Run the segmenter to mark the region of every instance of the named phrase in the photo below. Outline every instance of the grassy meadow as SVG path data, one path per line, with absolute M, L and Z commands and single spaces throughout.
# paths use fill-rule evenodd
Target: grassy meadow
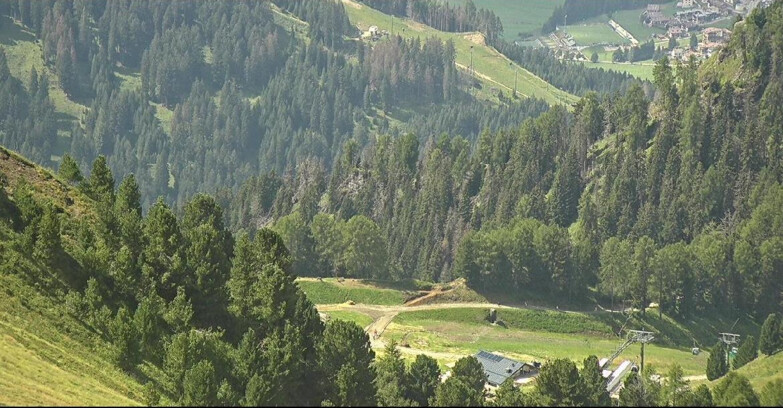
M 479 350 L 496 351 L 524 360 L 544 361 L 559 358 L 567 358 L 580 362 L 589 355 L 593 354 L 599 357 L 607 357 L 613 353 L 623 340 L 612 334 L 608 326 L 602 325 L 599 320 L 576 314 L 573 319 L 565 317 L 568 313 L 550 312 L 554 315 L 528 319 L 525 316 L 536 317 L 523 311 L 516 318 L 504 317 L 505 310 L 498 310 L 498 317 L 508 322 L 505 327 L 478 320 L 475 314 L 454 309 L 446 310 L 401 313 L 387 328 L 384 337 L 404 341 L 414 348 L 458 355 L 474 354 Z M 673 348 L 652 344 L 645 347 L 645 364 L 654 366 L 663 371 L 674 363 L 681 364 L 686 375 L 699 375 L 704 373 L 708 353 L 704 352 L 696 356 L 692 355 L 689 348 Z M 640 346 L 636 344 L 628 347 L 615 362 L 627 359 L 640 362 Z M 486 310 L 474 310 L 477 313 L 486 314 Z M 467 319 L 460 320 L 460 314 Z
M 592 23 L 588 24 L 570 25 L 565 27 L 565 31 L 569 33 L 574 39 L 577 45 L 586 46 L 603 43 L 610 44 L 629 44 L 629 41 L 618 34 L 606 23 Z
M 62 313 L 59 305 L 49 298 L 44 297 L 16 276 L 9 274 L 0 274 L 0 368 L 0 405 L 140 405 L 142 398 L 142 387 L 138 380 L 123 372 L 107 360 L 105 344 L 74 319 Z M 13 270 L 8 263 L 0 264 L 5 271 Z
M 532 35 L 539 35 L 542 25 L 552 14 L 555 8 L 563 4 L 564 0 L 475 0 L 473 1 L 477 8 L 484 8 L 493 11 L 501 20 L 504 30 L 504 36 L 507 40 L 512 41 L 516 39 L 528 37 Z M 444 0 L 453 5 L 463 5 L 465 0 Z
M 405 292 L 394 289 L 387 289 L 350 280 L 341 282 L 334 278 L 324 278 L 322 282 L 310 279 L 299 279 L 297 282 L 299 286 L 314 304 L 334 304 L 343 303 L 350 301 L 360 304 L 391 305 L 402 305 L 408 296 Z

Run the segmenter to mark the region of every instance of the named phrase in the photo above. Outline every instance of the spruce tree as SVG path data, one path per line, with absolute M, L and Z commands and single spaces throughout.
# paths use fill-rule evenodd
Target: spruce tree
M 104 201 L 113 204 L 114 202 L 114 178 L 108 164 L 105 156 L 102 155 L 97 157 L 93 163 L 89 181 L 89 194 L 97 201 Z
M 722 342 L 718 342 L 712 349 L 708 358 L 706 371 L 707 379 L 711 381 L 720 378 L 728 372 L 728 365 L 726 361 L 726 355 L 725 348 Z
M 757 343 L 753 335 L 748 335 L 742 343 L 738 350 L 737 354 L 733 361 L 733 366 L 736 370 L 741 367 L 750 362 L 758 357 L 758 350 Z
M 584 362 L 583 368 L 580 371 L 580 378 L 581 386 L 585 393 L 586 404 L 590 406 L 600 406 L 605 407 L 611 405 L 611 401 L 610 396 L 606 389 L 606 381 L 602 376 L 598 358 L 591 354 Z
M 56 255 L 60 250 L 61 246 L 60 229 L 60 223 L 54 206 L 49 202 L 44 208 L 43 214 L 37 228 L 38 233 L 34 248 L 34 254 L 36 258 L 41 260 L 48 266 L 52 266 L 55 259 Z
M 58 175 L 64 179 L 71 184 L 75 185 L 83 181 L 83 177 L 76 161 L 69 155 L 65 154 L 62 158 L 58 173 Z M 37 79 L 36 84 L 37 86 Z
M 375 382 L 377 390 L 377 402 L 379 406 L 407 406 L 411 404 L 411 400 L 405 399 L 408 392 L 407 388 L 409 383 L 404 362 L 401 357 L 400 352 L 395 341 L 390 341 L 386 346 L 384 355 L 375 361 L 375 365 L 376 377 Z
M 440 383 L 440 369 L 436 360 L 431 357 L 421 354 L 419 354 L 409 368 L 409 385 L 408 389 L 409 393 L 408 398 L 414 401 L 423 407 L 428 405 L 428 400 L 434 396 L 437 388 Z
M 759 342 L 759 350 L 766 355 L 771 355 L 777 351 L 780 347 L 780 340 L 781 336 L 780 331 L 780 318 L 776 313 L 772 313 L 767 318 L 763 324 Z

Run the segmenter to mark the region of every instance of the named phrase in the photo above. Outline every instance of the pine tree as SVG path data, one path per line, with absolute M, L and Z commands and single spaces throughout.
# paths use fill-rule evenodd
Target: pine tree
M 486 375 L 480 362 L 473 356 L 469 356 L 458 359 L 452 370 L 452 377 L 461 379 L 473 389 L 483 395 L 486 379 Z
M 390 341 L 386 346 L 384 355 L 376 361 L 374 365 L 376 373 L 375 385 L 377 390 L 377 400 L 378 406 L 406 406 L 410 405 L 411 401 L 407 399 L 409 381 L 408 380 L 404 362 L 401 357 L 400 352 L 395 341 Z
M 336 406 L 361 405 L 371 405 L 375 403 L 376 390 L 374 381 L 375 373 L 371 366 L 374 354 L 370 346 L 368 334 L 354 323 L 341 320 L 335 320 L 328 323 L 324 331 L 322 340 L 318 344 L 317 354 L 318 368 L 320 375 L 320 382 L 321 396 Z
M 536 380 L 536 389 L 546 401 L 547 405 L 562 406 L 576 406 L 581 405 L 584 401 L 584 392 L 576 366 L 571 360 L 565 359 L 556 359 L 542 366 L 539 376 Z
M 428 400 L 434 396 L 437 388 L 440 383 L 440 369 L 436 360 L 431 357 L 421 354 L 419 354 L 409 368 L 409 393 L 408 398 L 423 407 L 428 405 Z
M 724 344 L 725 343 L 719 342 L 712 348 L 707 363 L 706 374 L 708 380 L 712 381 L 725 375 L 728 371 L 728 365 L 726 361 L 726 352 Z
M 743 366 L 752 361 L 758 357 L 758 345 L 753 335 L 748 335 L 744 340 L 739 348 L 736 356 L 733 361 L 733 366 L 736 370 Z
M 105 156 L 102 155 L 97 157 L 93 163 L 88 184 L 88 190 L 91 197 L 98 201 L 104 201 L 111 204 L 114 204 L 114 194 L 115 182 L 111 171 L 108 166 L 107 161 Z
M 54 204 L 48 203 L 44 207 L 44 211 L 37 228 L 38 234 L 35 242 L 34 253 L 35 257 L 41 260 L 48 266 L 52 266 L 55 259 L 61 248 L 60 223 Z
M 586 405 L 591 406 L 599 406 L 604 407 L 611 406 L 611 401 L 610 396 L 606 389 L 606 381 L 602 376 L 598 358 L 595 356 L 589 356 L 584 362 L 583 368 L 580 371 L 580 377 L 581 387 L 585 393 L 585 397 Z
M 689 391 L 688 381 L 684 379 L 682 367 L 678 364 L 674 364 L 667 373 L 665 386 L 664 387 L 664 394 L 666 401 L 672 405 L 670 406 L 677 406 L 682 405 L 684 398 L 684 394 Z
M 83 181 L 83 177 L 76 161 L 69 155 L 63 155 L 59 169 L 58 175 L 73 185 L 77 185 Z M 37 85 L 37 78 L 36 80 L 36 87 Z
M 215 376 L 215 369 L 212 363 L 206 360 L 201 360 L 190 369 L 185 372 L 183 383 L 183 394 L 180 403 L 184 406 L 213 406 L 216 404 L 217 390 L 218 385 Z
M 131 316 L 127 309 L 123 307 L 119 309 L 115 317 L 109 327 L 109 332 L 112 342 L 114 359 L 117 364 L 126 369 L 132 368 L 139 360 L 138 336 L 133 324 Z
M 429 406 L 444 407 L 454 407 L 458 406 L 471 407 L 477 407 L 482 406 L 484 398 L 482 393 L 475 390 L 475 388 L 468 384 L 464 379 L 452 376 L 438 386 L 434 396 L 429 402 Z
M 762 326 L 759 344 L 759 350 L 766 355 L 771 355 L 781 348 L 780 319 L 776 313 L 772 313 L 767 317 Z

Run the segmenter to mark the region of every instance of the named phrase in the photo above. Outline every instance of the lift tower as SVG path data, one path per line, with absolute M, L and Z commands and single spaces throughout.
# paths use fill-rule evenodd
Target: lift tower
M 609 366 L 613 360 L 619 356 L 627 347 L 636 342 L 641 343 L 641 370 L 643 373 L 644 365 L 644 345 L 654 340 L 654 334 L 653 332 L 638 330 L 629 330 L 627 340 L 617 349 L 613 355 L 606 360 L 601 366 L 602 370 Z

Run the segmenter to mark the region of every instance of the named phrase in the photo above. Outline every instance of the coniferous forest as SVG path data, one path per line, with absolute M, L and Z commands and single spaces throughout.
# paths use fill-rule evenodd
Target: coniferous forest
M 552 54 L 502 41 L 500 18 L 468 1 L 461 7 L 433 0 L 361 1 L 365 5 L 448 32 L 480 31 L 494 48 L 552 85 L 581 97 L 574 105 L 551 105 L 534 98 L 501 98 L 497 103 L 476 98 L 474 78 L 457 67 L 455 43 L 435 37 L 408 39 L 394 35 L 374 43 L 362 41 L 342 2 L 315 0 L 234 1 L 102 0 L 1 0 L 0 25 L 18 24 L 39 43 L 46 70 L 21 79 L 12 75 L 11 58 L 0 50 L 0 160 L 23 155 L 32 161 L 0 175 L 0 274 L 15 276 L 61 304 L 62 310 L 107 344 L 112 363 L 135 376 L 144 363 L 156 367 L 167 381 L 149 381 L 145 394 L 149 406 L 164 400 L 183 405 L 352 405 L 473 406 L 486 404 L 482 366 L 473 356 L 458 360 L 442 384 L 438 362 L 422 354 L 407 364 L 392 341 L 378 358 L 363 328 L 339 319 L 326 323 L 295 281 L 296 277 L 338 277 L 390 282 L 450 282 L 462 277 L 472 290 L 520 301 L 527 295 L 645 311 L 651 303 L 672 319 L 692 320 L 715 315 L 748 316 L 764 328 L 734 360 L 735 368 L 783 349 L 783 330 L 777 316 L 783 312 L 783 0 L 756 11 L 735 26 L 730 43 L 701 65 L 657 59 L 653 82 L 557 60 Z M 594 355 L 580 364 L 557 358 L 545 365 L 531 393 L 504 383 L 493 396 L 496 406 L 609 406 L 610 400 Z M 713 388 L 654 384 L 641 375 L 629 375 L 618 401 L 622 406 L 759 404 L 759 395 L 720 358 L 711 356 L 706 378 L 725 378 Z M 568 0 L 543 27 L 551 31 L 560 12 L 582 19 L 624 7 L 609 0 L 592 10 Z M 53 82 L 83 111 L 74 116 L 59 112 Z M 42 191 L 34 182 L 45 173 L 32 163 L 56 170 L 59 187 Z M 781 401 L 772 384 L 762 401 Z M 683 377 L 674 369 L 667 378 Z

